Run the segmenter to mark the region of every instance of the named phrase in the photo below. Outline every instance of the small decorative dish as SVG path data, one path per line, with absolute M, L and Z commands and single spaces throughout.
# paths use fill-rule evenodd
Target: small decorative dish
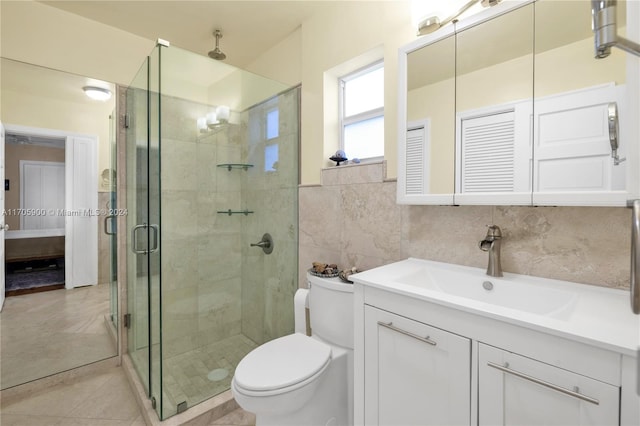
M 319 273 L 312 269 L 308 269 L 308 273 L 314 276 L 324 278 L 332 278 L 337 277 L 339 276 L 339 272 L 331 273 Z

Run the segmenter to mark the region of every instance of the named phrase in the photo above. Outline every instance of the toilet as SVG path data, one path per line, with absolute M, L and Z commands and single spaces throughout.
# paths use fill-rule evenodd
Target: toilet
M 245 356 L 237 366 L 231 385 L 233 395 L 237 403 L 245 410 L 256 414 L 256 426 L 353 425 L 353 285 L 344 283 L 338 278 L 322 278 L 307 274 L 309 290 L 301 289 L 296 292 L 294 304 L 295 310 L 295 333 L 273 340 L 258 347 Z M 308 303 L 312 336 L 306 336 L 305 307 Z

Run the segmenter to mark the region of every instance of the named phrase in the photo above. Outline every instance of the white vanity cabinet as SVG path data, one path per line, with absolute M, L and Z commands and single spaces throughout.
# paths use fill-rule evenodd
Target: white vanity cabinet
M 354 284 L 354 425 L 556 425 L 561 426 L 596 425 L 640 425 L 640 399 L 638 357 L 640 346 L 640 319 L 632 314 L 625 291 L 507 273 L 501 278 L 487 277 L 483 269 L 415 259 L 408 259 L 350 276 Z
M 497 348 L 479 343 L 478 389 L 479 425 L 546 425 L 550 426 L 619 425 L 620 387 L 609 384 Z
M 378 309 L 367 306 L 365 310 L 365 407 L 364 424 L 371 425 L 456 425 L 470 424 L 471 340 L 452 333 Z

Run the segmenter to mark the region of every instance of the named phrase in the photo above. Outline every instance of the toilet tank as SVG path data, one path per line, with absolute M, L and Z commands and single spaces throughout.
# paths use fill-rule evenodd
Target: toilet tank
M 353 350 L 354 320 L 354 313 L 353 284 L 345 283 L 338 278 L 322 278 L 306 274 L 309 285 L 309 309 L 312 334 L 330 343 Z

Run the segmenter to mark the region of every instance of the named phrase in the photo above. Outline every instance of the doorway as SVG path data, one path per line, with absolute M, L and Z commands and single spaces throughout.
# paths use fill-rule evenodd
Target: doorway
M 97 136 L 75 134 L 63 131 L 5 124 L 5 225 L 9 226 L 4 236 L 6 271 L 12 273 L 19 291 L 34 286 L 42 288 L 59 288 L 62 283 L 66 289 L 98 284 L 98 216 L 102 213 L 98 207 L 97 154 Z
M 5 132 L 5 224 L 9 230 L 22 232 L 6 232 L 5 237 L 5 260 L 6 264 L 5 295 L 12 296 L 64 288 L 65 280 L 65 248 L 64 244 L 65 222 L 63 213 L 65 205 L 65 149 L 66 139 L 62 137 L 49 137 L 23 133 Z

